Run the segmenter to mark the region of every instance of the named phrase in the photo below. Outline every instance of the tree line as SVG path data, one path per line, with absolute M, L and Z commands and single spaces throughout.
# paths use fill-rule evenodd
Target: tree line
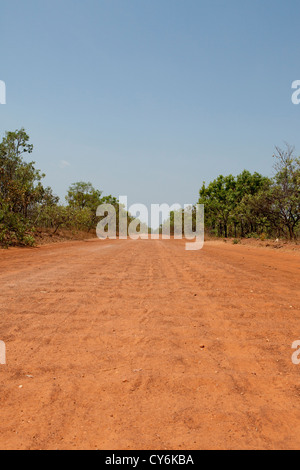
M 198 204 L 203 204 L 205 212 L 205 231 L 208 236 L 241 238 L 245 237 L 262 238 L 281 238 L 295 240 L 300 237 L 300 159 L 296 157 L 294 148 L 287 144 L 284 149 L 275 146 L 276 152 L 273 156 L 275 160 L 274 169 L 274 174 L 272 178 L 266 177 L 257 172 L 252 173 L 246 170 L 236 176 L 231 175 L 226 176 L 220 175 L 207 185 L 204 181 L 199 193 Z M 184 210 L 171 211 L 169 217 L 160 227 L 159 232 L 162 233 L 164 226 L 170 226 L 170 233 L 174 236 L 176 228 L 182 227 L 184 233 Z M 196 205 L 191 209 L 193 230 L 195 230 L 196 225 L 195 221 Z
M 65 205 L 61 203 L 50 187 L 46 187 L 41 183 L 45 175 L 35 168 L 35 162 L 26 162 L 25 157 L 32 153 L 33 147 L 25 130 L 21 129 L 13 132 L 6 132 L 0 144 L 0 245 L 5 247 L 18 244 L 31 245 L 35 243 L 34 235 L 36 228 L 52 229 L 54 233 L 63 228 L 75 231 L 91 231 L 95 229 L 99 219 L 96 214 L 97 207 L 102 204 L 112 204 L 116 210 L 118 223 L 120 210 L 124 210 L 115 196 L 103 196 L 102 191 L 94 188 L 91 183 L 79 182 L 72 184 L 67 192 Z M 267 237 L 296 239 L 300 234 L 300 159 L 295 156 L 294 148 L 286 144 L 284 150 L 276 146 L 274 170 L 274 176 L 270 178 L 257 173 L 251 173 L 245 170 L 237 176 L 230 175 L 226 176 L 221 175 L 207 185 L 204 182 L 199 192 L 198 203 L 205 205 L 205 228 L 207 233 L 219 237 Z M 172 212 L 168 221 L 174 233 L 174 219 L 183 215 Z M 127 212 L 128 225 L 133 219 Z
M 294 241 L 300 234 L 300 159 L 296 157 L 294 148 L 287 144 L 284 149 L 277 147 L 274 156 L 275 161 L 274 168 L 274 175 L 271 179 L 256 172 L 252 174 L 246 170 L 235 177 L 231 175 L 225 176 L 221 175 L 207 185 L 204 182 L 199 192 L 198 204 L 205 204 L 205 228 L 211 234 L 221 237 L 249 237 L 288 238 Z
M 54 233 L 63 228 L 75 231 L 84 231 L 89 232 L 96 228 L 97 223 L 100 219 L 96 216 L 97 207 L 102 204 L 112 204 L 116 209 L 117 215 L 120 210 L 124 210 L 115 196 L 103 196 L 102 191 L 94 188 L 91 183 L 78 182 L 71 185 L 66 196 L 66 204 L 61 204 L 59 200 L 50 187 L 46 187 L 41 183 L 45 175 L 35 168 L 35 162 L 26 162 L 24 158 L 33 152 L 33 146 L 29 141 L 29 137 L 23 128 L 12 132 L 6 132 L 0 146 L 0 246 L 5 247 L 13 245 L 35 245 L 34 234 L 37 228 L 51 229 Z M 128 223 L 134 219 L 127 213 Z

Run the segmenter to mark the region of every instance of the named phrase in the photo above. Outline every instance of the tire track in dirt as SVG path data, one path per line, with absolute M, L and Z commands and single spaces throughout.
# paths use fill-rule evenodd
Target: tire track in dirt
M 267 416 L 266 409 L 271 402 L 273 407 L 278 407 L 278 383 L 282 377 L 283 373 L 290 365 L 290 353 L 289 349 L 290 339 L 295 333 L 295 321 L 293 329 L 288 328 L 290 336 L 285 345 L 286 355 L 286 361 L 281 360 L 282 356 L 275 346 L 269 348 L 269 343 L 277 343 L 271 331 L 261 335 L 261 339 L 257 341 L 258 334 L 256 325 L 248 321 L 240 320 L 241 312 L 238 316 L 233 309 L 240 299 L 234 292 L 235 287 L 238 286 L 238 293 L 249 291 L 248 286 L 254 279 L 253 273 L 249 273 L 246 264 L 243 270 L 230 261 L 225 263 L 219 258 L 215 261 L 215 252 L 209 252 L 209 256 L 205 250 L 194 256 L 185 258 L 189 265 L 178 264 L 181 268 L 182 281 L 199 289 L 196 281 L 197 271 L 201 270 L 202 283 L 200 292 L 205 302 L 214 313 L 213 322 L 215 326 L 219 321 L 223 328 L 221 334 L 214 332 L 224 339 L 215 340 L 213 350 L 219 361 L 216 365 L 217 373 L 226 371 L 226 377 L 231 379 L 233 386 L 231 393 L 239 395 L 234 399 L 235 409 L 240 408 L 243 413 L 248 415 L 248 436 L 251 431 L 254 439 L 257 432 L 264 446 L 270 445 L 269 433 L 262 430 L 260 414 L 265 415 L 265 425 L 268 420 L 273 430 L 279 429 L 272 413 Z M 275 289 L 275 295 L 270 285 L 274 286 L 273 278 L 264 287 L 264 298 L 259 301 L 259 305 L 266 304 L 266 295 L 272 299 L 271 305 L 274 313 L 277 305 L 285 299 L 281 288 L 280 301 L 276 303 L 279 289 Z M 214 279 L 215 285 L 220 286 L 227 279 L 231 284 L 229 305 L 220 305 L 219 300 L 223 301 L 225 292 L 215 295 L 211 288 L 211 280 Z M 247 410 L 252 408 L 253 399 L 260 397 L 261 407 L 258 414 L 251 413 Z M 251 320 L 261 315 L 261 309 L 251 314 Z M 266 389 L 270 390 L 270 397 L 266 403 L 264 399 Z M 295 420 L 291 410 L 291 419 L 296 426 L 299 421 L 299 414 Z M 247 345 L 248 357 L 243 357 L 243 345 Z M 176 259 L 172 252 L 171 262 L 176 270 Z M 280 400 L 285 401 L 286 390 L 282 390 Z M 255 349 L 251 343 L 251 336 L 256 338 Z M 278 445 L 281 446 L 281 430 L 278 434 Z M 256 307 L 257 302 L 250 302 L 252 310 Z M 233 344 L 232 333 L 236 333 L 236 340 Z M 229 338 L 223 338 L 225 332 L 229 331 Z M 283 410 L 281 405 L 278 411 L 277 416 Z M 268 364 L 272 364 L 272 368 L 265 369 Z M 259 372 L 265 377 L 258 379 Z M 275 332 L 278 336 L 278 322 Z M 237 300 L 232 306 L 232 298 Z M 222 394 L 226 394 L 223 385 Z M 228 383 L 228 393 L 230 390 L 230 383 Z M 276 354 L 280 358 L 275 361 Z M 256 268 L 262 268 L 259 263 Z M 227 358 L 226 364 L 222 358 Z M 272 399 L 272 392 L 276 399 Z M 294 385 L 289 384 L 292 390 Z M 212 267 L 215 272 L 210 272 Z M 245 304 L 249 303 L 248 297 Z M 276 280 L 280 287 L 280 281 Z M 298 311 L 294 308 L 294 314 Z M 257 371 L 251 373 L 251 369 Z M 267 312 L 263 311 L 264 317 Z M 223 340 L 230 339 L 230 342 Z M 274 431 L 272 437 L 274 441 Z M 295 265 L 296 270 L 299 268 Z
M 0 331 L 1 339 L 7 342 L 9 364 L 0 370 L 0 447 L 5 448 L 168 449 L 203 448 L 295 448 L 299 446 L 298 432 L 300 420 L 298 405 L 300 387 L 298 370 L 291 362 L 291 344 L 298 336 L 299 294 L 296 288 L 299 269 L 299 256 L 261 250 L 209 244 L 198 252 L 185 252 L 183 241 L 165 241 L 157 240 L 70 243 L 33 250 L 12 250 L 1 256 Z M 289 306 L 291 295 L 294 299 L 291 310 Z

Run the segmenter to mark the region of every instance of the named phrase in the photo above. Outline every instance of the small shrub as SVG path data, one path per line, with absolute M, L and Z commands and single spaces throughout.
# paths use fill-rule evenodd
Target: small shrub
M 260 236 L 260 240 L 263 241 L 267 240 L 266 239 L 266 234 L 264 233 L 263 232 Z
M 251 238 L 255 239 L 259 239 L 259 235 L 256 233 L 250 233 L 248 234 L 247 234 L 245 238 L 249 239 Z
M 35 238 L 31 235 L 25 235 L 23 239 L 23 244 L 27 246 L 35 246 L 36 243 Z

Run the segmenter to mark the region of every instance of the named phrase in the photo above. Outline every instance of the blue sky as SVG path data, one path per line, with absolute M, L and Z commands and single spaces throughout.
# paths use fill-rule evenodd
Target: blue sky
M 208 182 L 220 174 L 240 173 L 244 168 L 271 176 L 274 145 L 282 145 L 286 140 L 300 150 L 300 107 L 291 103 L 291 83 L 300 78 L 299 58 L 300 54 L 299 26 L 300 4 L 297 0 L 95 0 L 2 0 L 0 8 L 0 33 L 1 55 L 0 79 L 7 83 L 7 105 L 0 105 L 0 132 L 25 127 L 35 148 L 32 158 L 47 175 L 46 181 L 62 199 L 70 183 L 81 180 L 90 181 L 106 194 L 127 195 L 130 203 L 192 203 L 197 201 L 198 191 L 203 181 Z

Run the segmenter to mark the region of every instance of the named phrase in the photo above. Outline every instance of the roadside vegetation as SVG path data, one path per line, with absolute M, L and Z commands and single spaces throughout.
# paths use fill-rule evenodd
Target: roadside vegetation
M 295 157 L 294 148 L 286 144 L 285 149 L 276 148 L 273 178 L 267 178 L 256 172 L 252 174 L 246 170 L 236 177 L 231 175 L 219 177 L 207 185 L 203 184 L 200 190 L 198 203 L 205 204 L 205 227 L 209 234 L 221 237 L 237 237 L 274 238 L 281 238 L 296 240 L 300 235 L 300 159 Z
M 107 203 L 114 205 L 117 215 L 122 208 L 117 198 L 111 195 L 103 196 L 102 191 L 93 187 L 90 182 L 76 182 L 68 189 L 64 205 L 49 187 L 45 187 L 42 182 L 45 175 L 35 168 L 35 162 L 29 161 L 33 147 L 24 129 L 6 133 L 0 145 L 0 246 L 5 247 L 16 245 L 34 245 L 36 229 L 48 229 L 55 235 L 60 230 L 69 230 L 73 232 L 93 232 L 100 218 L 96 216 L 97 206 Z M 198 204 L 205 204 L 205 229 L 207 234 L 218 237 L 233 237 L 237 244 L 240 238 L 282 238 L 294 240 L 300 237 L 300 159 L 295 156 L 294 149 L 287 144 L 284 149 L 276 148 L 273 178 L 266 177 L 256 172 L 252 174 L 246 170 L 236 176 L 231 175 L 225 176 L 221 175 L 207 185 L 204 182 L 199 192 Z M 174 234 L 175 221 L 183 217 L 182 211 L 170 213 L 170 220 L 163 222 L 171 225 L 171 234 Z M 134 219 L 127 213 L 128 224 Z M 196 207 L 190 209 L 192 219 Z
M 120 209 L 118 199 L 112 196 L 103 196 L 102 191 L 95 189 L 91 183 L 79 182 L 72 184 L 67 193 L 65 204 L 60 203 L 59 198 L 55 195 L 50 187 L 46 187 L 41 183 L 45 175 L 35 168 L 35 162 L 27 162 L 33 150 L 33 146 L 29 141 L 29 137 L 23 128 L 14 132 L 7 132 L 0 144 L 0 246 L 5 247 L 16 245 L 35 245 L 35 233 L 37 229 L 49 229 L 54 235 L 63 228 L 75 232 L 90 232 L 95 229 L 100 218 L 96 216 L 96 210 L 99 205 L 109 203 L 115 206 L 117 214 Z M 132 217 L 127 213 L 128 220 L 132 222 Z
M 207 235 L 226 238 L 231 237 L 236 245 L 240 238 L 255 238 L 263 240 L 267 238 L 297 240 L 300 236 L 300 158 L 295 157 L 294 148 L 287 144 L 283 150 L 276 146 L 274 169 L 274 175 L 271 179 L 256 172 L 252 173 L 246 170 L 236 176 L 231 175 L 226 176 L 220 175 L 206 186 L 204 182 L 199 192 L 198 204 L 204 204 L 205 214 L 205 231 Z M 171 213 L 169 218 L 160 227 L 161 234 L 164 226 L 170 224 L 172 235 L 177 221 L 181 219 L 182 227 L 184 223 L 184 217 L 182 209 Z M 195 215 L 195 207 L 191 210 Z

